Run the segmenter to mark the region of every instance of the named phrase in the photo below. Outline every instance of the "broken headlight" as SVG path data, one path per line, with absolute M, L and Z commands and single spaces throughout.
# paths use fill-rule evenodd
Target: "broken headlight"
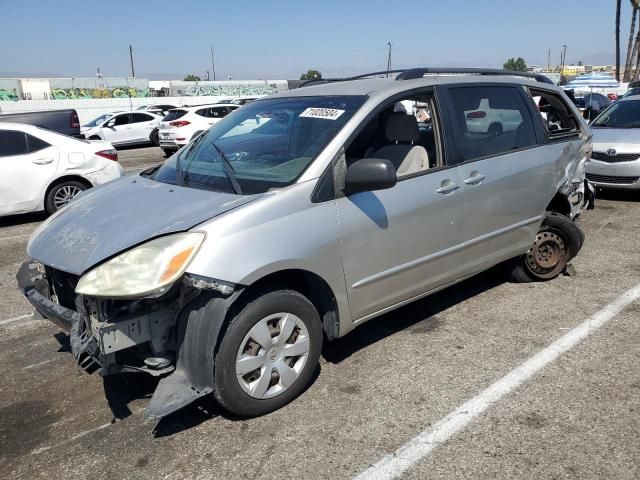
M 76 288 L 77 293 L 90 296 L 118 298 L 130 298 L 161 295 L 169 289 L 170 285 L 178 279 L 183 273 L 203 242 L 205 237 L 204 233 L 189 232 L 174 234 L 157 238 L 123 253 L 115 257 L 90 271 L 81 277 Z

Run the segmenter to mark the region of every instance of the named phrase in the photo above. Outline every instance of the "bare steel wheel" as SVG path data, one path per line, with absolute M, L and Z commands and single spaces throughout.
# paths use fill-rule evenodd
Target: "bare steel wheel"
M 234 310 L 215 353 L 214 362 L 214 387 L 213 394 L 218 402 L 227 410 L 240 416 L 254 416 L 268 413 L 285 405 L 299 395 L 311 381 L 319 360 L 323 337 L 322 323 L 314 305 L 301 293 L 288 289 L 256 290 L 247 294 Z
M 541 279 L 553 278 L 559 274 L 566 264 L 567 260 L 567 251 L 565 241 L 558 233 L 548 230 L 543 230 L 538 233 L 532 247 L 526 254 L 525 259 L 525 263 L 530 272 Z
M 526 253 L 511 260 L 504 265 L 508 268 L 509 277 L 512 281 L 520 282 L 544 281 L 553 279 L 562 273 L 567 265 L 576 255 L 580 250 L 584 241 L 584 234 L 576 223 L 566 216 L 555 212 L 547 212 L 540 228 L 531 247 Z
M 241 343 L 236 358 L 236 375 L 241 388 L 251 397 L 261 399 L 272 398 L 284 392 L 297 380 L 307 361 L 310 347 L 308 331 L 302 320 L 295 315 L 283 312 L 270 315 L 262 319 L 250 330 Z

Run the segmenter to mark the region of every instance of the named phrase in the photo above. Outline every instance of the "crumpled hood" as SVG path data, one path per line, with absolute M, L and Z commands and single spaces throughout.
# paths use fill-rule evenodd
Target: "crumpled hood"
M 129 176 L 86 191 L 43 223 L 33 234 L 27 248 L 28 255 L 44 264 L 69 273 L 80 275 L 98 263 L 131 247 L 158 236 L 187 230 L 211 218 L 256 199 L 259 195 L 237 195 L 182 187 L 161 183 L 139 176 Z

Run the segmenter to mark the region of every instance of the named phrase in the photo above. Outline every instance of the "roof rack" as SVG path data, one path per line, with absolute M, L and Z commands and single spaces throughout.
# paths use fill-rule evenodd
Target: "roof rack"
M 350 77 L 319 79 L 308 80 L 300 84 L 298 88 L 312 85 L 364 79 L 369 77 L 396 74 L 395 80 L 406 80 L 422 78 L 427 74 L 470 74 L 492 76 L 516 76 L 533 79 L 542 83 L 554 84 L 549 78 L 541 74 L 526 72 L 495 69 L 469 68 L 454 68 L 419 67 L 415 68 L 372 72 Z
M 404 80 L 422 78 L 426 74 L 471 74 L 493 76 L 516 76 L 535 79 L 537 82 L 554 84 L 549 78 L 541 74 L 526 72 L 497 69 L 471 68 L 450 68 L 421 67 L 403 70 L 396 78 L 396 80 Z

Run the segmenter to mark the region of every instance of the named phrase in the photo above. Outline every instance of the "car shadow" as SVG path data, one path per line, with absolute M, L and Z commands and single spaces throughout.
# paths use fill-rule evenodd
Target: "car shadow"
M 204 422 L 219 416 L 231 421 L 243 421 L 247 418 L 232 414 L 223 409 L 210 394 L 200 398 L 194 402 L 173 413 L 162 418 L 157 424 L 153 430 L 154 437 L 158 438 L 171 436 L 199 425 Z M 321 371 L 321 366 L 318 365 L 313 374 L 312 379 L 299 396 L 303 396 L 309 387 L 314 384 Z
M 37 212 L 33 213 L 30 213 L 14 215 L 4 216 L 6 217 L 0 217 L 0 227 L 18 226 L 31 223 L 40 222 L 44 221 L 47 217 L 47 213 L 43 212 Z
M 596 208 L 598 208 L 597 201 L 601 199 L 605 200 L 620 201 L 636 202 L 640 202 L 640 190 L 630 190 L 608 189 L 598 187 L 596 194 Z
M 340 363 L 358 351 L 367 347 L 401 331 L 411 328 L 419 328 L 421 332 L 428 332 L 437 329 L 440 324 L 437 315 L 450 307 L 466 300 L 506 282 L 504 270 L 501 266 L 497 266 L 462 282 L 369 321 L 340 339 L 325 343 L 322 354 L 325 360 L 331 363 Z
M 115 146 L 114 148 L 118 151 L 123 151 L 139 149 L 146 148 L 161 148 L 158 146 L 154 145 L 150 143 L 146 143 L 142 144 L 128 145 Z

